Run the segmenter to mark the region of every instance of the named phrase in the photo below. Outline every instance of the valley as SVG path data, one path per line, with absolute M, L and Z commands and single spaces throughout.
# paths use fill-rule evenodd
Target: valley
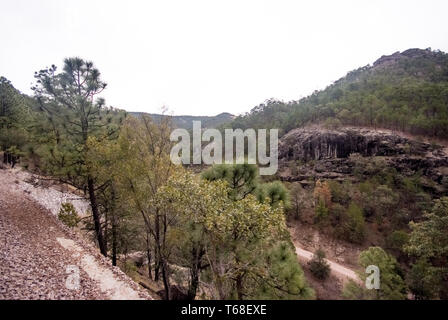
M 448 289 L 446 224 L 448 215 L 448 54 L 429 49 L 410 49 L 377 59 L 374 63 L 355 70 L 325 88 L 297 101 L 267 100 L 247 113 L 237 116 L 224 112 L 215 117 L 175 116 L 126 111 L 106 105 L 100 94 L 107 86 L 92 63 L 77 57 L 67 58 L 61 71 L 54 65 L 36 72 L 32 95 L 23 94 L 5 77 L 0 78 L 0 145 L 3 162 L 0 166 L 0 237 L 0 299 L 90 299 L 237 300 L 413 300 L 448 299 Z M 278 160 L 278 171 L 270 175 L 261 174 L 267 165 L 249 163 L 179 164 L 173 160 L 173 154 L 187 158 L 209 137 L 175 152 L 172 134 L 177 127 L 187 136 L 194 120 L 203 121 L 202 128 L 221 134 L 227 129 L 253 130 L 256 134 L 278 128 L 279 139 L 270 139 L 270 154 L 256 154 L 270 160 Z M 381 270 L 380 287 L 372 290 L 366 286 L 366 269 L 371 265 Z M 225 145 L 217 146 L 214 141 L 205 146 L 212 155 L 225 155 Z M 73 284 L 73 270 L 79 270 L 80 287 Z M 246 156 L 250 139 L 241 149 Z M 230 156 L 239 154 L 232 146 Z M 278 141 L 278 155 L 273 147 Z M 202 130 L 195 133 L 202 139 Z

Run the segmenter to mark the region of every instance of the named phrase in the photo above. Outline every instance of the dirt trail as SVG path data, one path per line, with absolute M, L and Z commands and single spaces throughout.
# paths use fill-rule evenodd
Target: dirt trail
M 17 172 L 13 170 L 0 170 L 0 299 L 151 299 L 149 295 L 117 268 L 112 266 L 98 251 L 62 225 L 53 214 L 32 198 L 26 190 L 28 186 L 17 178 Z M 79 284 L 76 289 L 66 285 L 70 274 L 70 267 L 79 270 Z
M 352 280 L 359 283 L 360 281 L 358 276 L 356 272 L 353 270 L 343 266 L 335 262 L 325 259 L 328 263 L 330 266 L 331 272 L 336 276 L 343 281 Z M 296 253 L 300 260 L 307 262 L 311 260 L 313 256 L 313 253 L 309 251 L 303 249 L 296 246 Z
M 90 278 L 97 281 L 102 292 L 106 292 L 109 297 L 114 300 L 124 300 L 122 299 L 140 300 L 139 294 L 125 283 L 117 279 L 111 270 L 101 265 L 96 261 L 95 257 L 89 254 L 85 253 L 83 249 L 72 240 L 63 238 L 56 238 L 60 245 L 71 252 L 73 257 L 81 257 L 80 261 L 80 265 Z

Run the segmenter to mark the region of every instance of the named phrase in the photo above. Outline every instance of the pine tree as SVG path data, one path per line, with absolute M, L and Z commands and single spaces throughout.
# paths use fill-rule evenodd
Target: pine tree
M 103 139 L 113 138 L 116 134 L 122 117 L 112 110 L 105 107 L 105 101 L 97 96 L 107 87 L 106 83 L 101 80 L 100 73 L 94 66 L 92 62 L 86 61 L 80 58 L 66 58 L 62 72 L 58 73 L 55 65 L 35 73 L 36 85 L 32 88 L 36 99 L 42 112 L 47 115 L 48 126 L 44 126 L 52 137 L 52 143 L 48 145 L 47 150 L 41 154 L 46 164 L 45 169 L 46 173 L 58 177 L 63 181 L 71 184 L 81 190 L 87 191 L 91 206 L 97 240 L 102 254 L 107 256 L 107 250 L 102 227 L 96 192 L 98 187 L 95 174 L 86 163 L 87 144 L 89 137 L 97 137 Z

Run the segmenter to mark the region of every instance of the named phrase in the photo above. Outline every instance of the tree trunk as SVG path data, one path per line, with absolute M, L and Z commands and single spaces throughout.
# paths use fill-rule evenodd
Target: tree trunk
M 165 292 L 165 298 L 166 300 L 170 300 L 171 298 L 171 294 L 169 276 L 169 272 L 167 263 L 164 261 L 162 264 L 162 276 Z
M 188 300 L 194 300 L 196 296 L 199 280 L 199 266 L 197 254 L 195 247 L 192 250 L 192 259 L 193 257 L 192 265 L 190 269 L 190 280 L 188 292 Z
M 243 300 L 243 277 L 242 275 L 238 275 L 235 281 L 236 281 L 236 285 L 237 295 L 238 300 Z
M 155 218 L 155 238 L 154 236 L 155 244 L 155 260 L 154 279 L 155 281 L 159 281 L 159 275 L 161 266 L 163 262 L 162 261 L 160 249 L 160 223 L 159 218 L 157 215 Z
M 115 217 L 113 214 L 112 221 L 112 262 L 113 266 L 116 266 L 117 264 L 117 228 L 115 218 Z
M 157 253 L 156 255 L 155 261 L 154 274 L 154 281 L 158 282 L 160 277 L 159 278 L 160 272 L 160 263 L 158 258 L 157 257 Z
M 199 248 L 192 247 L 192 264 L 190 270 L 190 280 L 188 292 L 187 297 L 188 300 L 194 300 L 196 296 L 198 287 L 199 285 L 199 274 L 202 267 L 202 263 L 201 262 L 202 258 L 205 253 L 205 251 L 202 246 L 199 246 Z
M 107 257 L 107 250 L 104 239 L 102 231 L 100 219 L 99 214 L 98 207 L 95 194 L 94 185 L 92 177 L 88 176 L 88 189 L 93 218 L 94 219 L 95 231 L 97 238 L 101 254 L 102 254 Z
M 149 238 L 150 236 L 147 232 L 146 239 L 146 251 L 148 262 L 148 273 L 149 279 L 153 280 L 152 272 L 151 261 L 151 251 L 150 242 Z
M 196 267 L 195 267 L 190 270 L 190 275 L 191 277 L 188 291 L 187 298 L 189 300 L 195 300 L 196 295 L 199 284 L 199 269 Z

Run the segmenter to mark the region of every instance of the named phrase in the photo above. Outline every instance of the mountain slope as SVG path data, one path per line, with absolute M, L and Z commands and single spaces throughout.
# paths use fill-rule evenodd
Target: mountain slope
M 169 116 L 172 120 L 175 127 L 180 128 L 188 129 L 192 129 L 193 125 L 193 121 L 201 121 L 202 128 L 216 128 L 226 123 L 230 122 L 236 117 L 231 114 L 224 112 L 215 116 L 193 116 L 189 115 L 177 116 Z M 139 112 L 130 112 L 129 114 L 139 117 L 143 114 L 149 115 L 153 119 L 157 122 L 165 115 L 159 114 L 151 114 Z
M 311 123 L 324 123 L 330 127 L 337 127 L 341 125 L 352 125 L 388 128 L 417 134 L 443 138 L 448 138 L 448 54 L 438 51 L 415 49 L 410 49 L 403 52 L 381 57 L 373 65 L 369 65 L 350 72 L 345 76 L 326 88 L 298 101 L 285 102 L 274 100 L 269 100 L 253 109 L 245 115 L 236 118 L 229 126 L 244 128 L 279 128 L 283 134 L 295 128 Z

